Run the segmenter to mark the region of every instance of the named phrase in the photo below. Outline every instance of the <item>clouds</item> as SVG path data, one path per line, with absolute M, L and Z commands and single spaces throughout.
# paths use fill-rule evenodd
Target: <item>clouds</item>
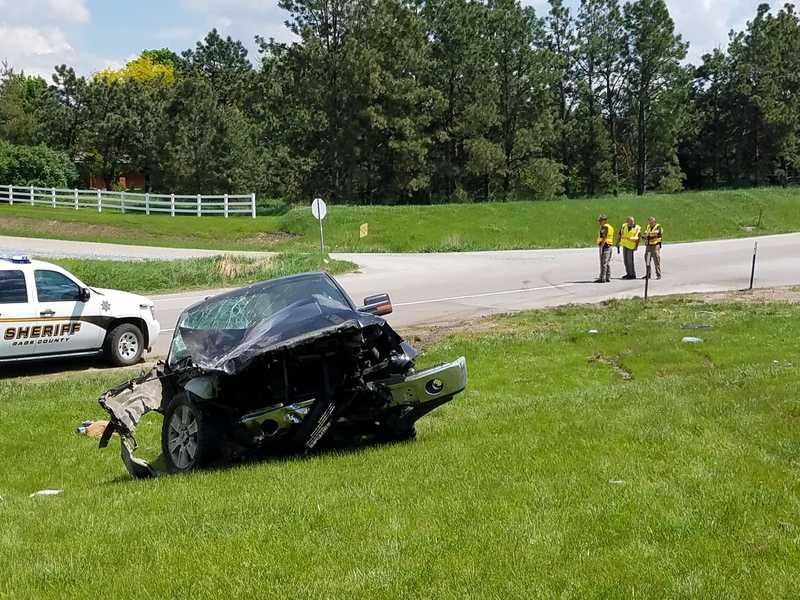
M 142 0 L 124 2 L 112 0 L 0 0 L 0 60 L 7 59 L 15 68 L 49 76 L 55 64 L 68 63 L 84 74 L 123 63 L 126 57 L 145 48 L 167 46 L 177 51 L 192 47 L 212 28 L 243 41 L 255 60 L 255 34 L 285 42 L 296 39 L 284 24 L 289 15 L 278 7 L 278 0 Z M 677 29 L 690 44 L 688 61 L 699 63 L 703 54 L 717 47 L 727 47 L 729 29 L 740 30 L 755 13 L 760 0 L 666 0 Z M 548 0 L 521 0 L 525 4 L 534 6 L 541 17 L 548 12 Z M 564 0 L 575 14 L 581 0 Z
M 88 7 L 87 0 L 0 0 L 0 20 L 5 23 L 20 24 L 66 25 L 87 24 L 90 20 L 90 12 Z
M 293 34 L 283 25 L 289 15 L 278 6 L 277 0 L 181 0 L 182 5 L 193 14 L 200 16 L 206 27 L 206 31 L 202 32 L 198 37 L 202 37 L 209 29 L 216 28 L 224 34 L 240 39 L 251 50 L 255 49 L 254 38 L 257 34 L 266 38 L 272 37 L 280 41 L 288 41 L 294 39 Z
M 22 3 L 18 0 L 0 0 L 0 60 L 5 60 L 16 69 L 48 77 L 55 64 L 75 60 L 77 52 L 68 40 L 68 33 L 65 27 L 85 25 L 90 22 L 90 13 L 85 0 L 26 0 Z
M 688 61 L 698 65 L 702 60 L 702 55 L 712 51 L 718 47 L 723 49 L 727 48 L 730 29 L 738 31 L 744 28 L 748 20 L 752 19 L 761 0 L 666 0 L 676 26 L 676 29 L 690 45 Z
M 741 30 L 755 14 L 757 6 L 764 0 L 665 0 L 671 15 L 675 22 L 676 30 L 690 45 L 687 61 L 700 64 L 702 55 L 718 47 L 726 48 L 730 29 Z M 523 0 L 523 4 L 533 6 L 539 16 L 545 16 L 549 9 L 547 0 Z M 574 16 L 580 4 L 579 0 L 564 0 Z

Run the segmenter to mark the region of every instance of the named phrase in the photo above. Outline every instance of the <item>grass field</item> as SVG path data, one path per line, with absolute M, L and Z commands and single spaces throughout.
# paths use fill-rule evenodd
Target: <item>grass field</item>
M 105 452 L 72 431 L 82 419 L 102 416 L 95 397 L 123 376 L 114 372 L 0 381 L 0 595 L 11 597 L 87 597 L 462 598 L 548 598 L 627 597 L 788 598 L 800 589 L 800 357 L 800 306 L 787 304 L 710 304 L 689 298 L 558 309 L 496 319 L 442 340 L 424 355 L 422 364 L 467 355 L 471 377 L 468 391 L 420 422 L 418 441 L 292 460 L 278 460 L 153 481 L 130 481 L 118 456 L 116 440 Z M 28 497 L 42 487 L 64 489 L 56 498 Z M 681 344 L 684 335 L 701 335 L 702 345 Z
M 317 254 L 286 253 L 263 259 L 229 256 L 169 261 L 121 261 L 66 259 L 44 259 L 61 266 L 74 274 L 84 283 L 93 287 L 118 289 L 139 293 L 153 293 L 195 289 L 208 289 L 246 285 L 255 282 L 298 273 L 323 270 L 335 275 L 354 270 L 357 266 L 349 262 L 324 258 Z
M 325 223 L 328 251 L 374 251 L 378 252 L 451 251 L 589 246 L 594 243 L 597 215 L 604 211 L 617 226 L 629 215 L 634 215 L 641 223 L 654 214 L 665 229 L 667 241 L 691 241 L 800 231 L 800 189 L 762 188 L 742 191 L 692 192 L 673 195 L 661 195 L 608 197 L 586 200 L 419 206 L 331 206 Z M 307 208 L 296 208 L 280 216 L 264 216 L 257 219 L 119 214 L 0 204 L 0 234 L 151 245 L 220 249 L 316 251 L 319 241 L 318 227 Z M 363 223 L 368 223 L 369 235 L 360 239 L 358 230 Z

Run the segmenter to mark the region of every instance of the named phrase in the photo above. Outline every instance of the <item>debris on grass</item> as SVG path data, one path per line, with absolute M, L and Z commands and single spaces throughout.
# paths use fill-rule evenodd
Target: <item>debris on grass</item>
M 633 374 L 622 365 L 619 359 L 612 357 L 607 357 L 598 353 L 597 355 L 591 357 L 587 360 L 590 362 L 598 363 L 610 366 L 619 377 L 624 381 L 631 381 L 633 378 Z
M 596 329 L 591 329 L 587 332 L 590 334 L 597 334 L 600 332 Z
M 60 489 L 43 489 L 30 494 L 30 497 L 36 497 L 40 496 L 45 497 L 53 496 L 61 494 L 64 491 Z
M 706 330 L 713 329 L 713 325 L 709 324 L 699 323 L 687 323 L 682 326 L 682 329 L 687 330 Z
M 698 344 L 703 342 L 702 338 L 690 336 L 687 336 L 682 338 L 682 343 L 691 344 Z
M 105 431 L 105 430 L 108 425 L 108 420 L 100 420 L 96 421 L 86 420 L 75 431 L 78 433 L 94 439 L 100 439 Z
M 607 482 L 611 485 L 625 485 L 626 482 L 623 480 L 610 480 Z

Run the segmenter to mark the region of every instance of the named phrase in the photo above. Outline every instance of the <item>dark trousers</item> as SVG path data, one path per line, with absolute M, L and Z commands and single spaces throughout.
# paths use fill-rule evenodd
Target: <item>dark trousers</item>
M 635 250 L 623 248 L 623 255 L 625 268 L 627 277 L 636 278 L 635 264 L 634 260 L 635 256 Z

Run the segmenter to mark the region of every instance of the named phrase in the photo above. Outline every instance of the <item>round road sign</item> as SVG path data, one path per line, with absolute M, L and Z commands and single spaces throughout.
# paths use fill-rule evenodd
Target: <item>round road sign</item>
M 325 202 L 320 198 L 315 198 L 312 203 L 311 208 L 313 216 L 318 220 L 324 219 L 327 213 L 327 207 Z

